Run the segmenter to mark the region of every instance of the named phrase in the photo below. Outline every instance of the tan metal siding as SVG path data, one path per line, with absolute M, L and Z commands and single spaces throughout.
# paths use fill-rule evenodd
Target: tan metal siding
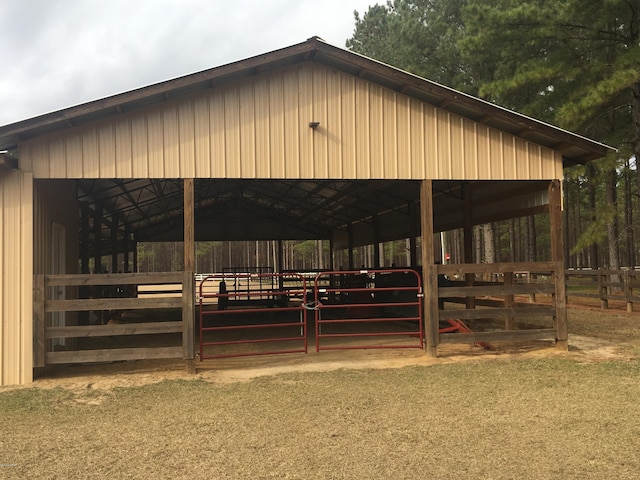
M 32 284 L 33 259 L 31 254 L 32 238 L 32 177 L 30 173 L 17 172 L 0 175 L 0 250 L 2 254 L 0 258 L 0 385 L 9 385 L 31 383 L 33 374 L 33 328 L 32 323 L 33 313 Z
M 552 179 L 562 177 L 561 158 L 559 153 L 463 118 L 361 79 L 314 64 L 308 63 L 242 81 L 141 111 L 122 115 L 113 120 L 68 130 L 64 133 L 27 142 L 23 161 L 32 168 L 36 178 L 146 178 L 312 178 L 461 179 Z M 311 121 L 321 122 L 315 130 L 308 127 Z

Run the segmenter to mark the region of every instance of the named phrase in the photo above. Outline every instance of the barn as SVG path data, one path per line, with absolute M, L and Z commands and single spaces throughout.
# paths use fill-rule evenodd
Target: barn
M 39 370 L 55 364 L 181 357 L 192 372 L 197 366 L 197 289 L 193 246 L 199 240 L 261 240 L 316 239 L 328 241 L 333 249 L 353 248 L 398 239 L 410 239 L 410 266 L 418 278 L 412 298 L 418 301 L 419 347 L 434 357 L 442 343 L 553 339 L 559 348 L 568 348 L 561 221 L 563 168 L 605 156 L 611 148 L 313 38 L 301 43 L 244 60 L 0 127 L 0 385 L 29 384 Z M 549 215 L 551 246 L 547 262 L 473 264 L 473 225 L 542 213 Z M 184 241 L 183 271 L 154 274 L 136 272 L 136 242 Z M 181 312 L 177 319 L 114 325 L 86 321 L 91 312 L 116 310 L 143 311 L 151 307 Z M 174 334 L 179 343 L 148 346 L 128 341 L 107 349 L 81 349 L 82 338 L 140 338 L 155 334 Z M 464 261 L 442 265 L 437 246 L 438 233 L 456 228 L 464 232 Z M 144 298 L 129 289 L 177 283 L 179 295 Z M 462 322 L 476 319 L 497 320 L 501 327 L 481 331 L 462 330 Z M 550 306 L 518 303 L 517 296 L 547 293 L 553 298 Z M 329 269 L 367 275 L 349 256 L 349 266 L 331 265 Z M 520 328 L 519 318 L 542 319 L 535 328 Z M 94 291 L 107 288 L 127 295 L 105 298 Z M 537 274 L 538 283 L 520 282 L 521 272 Z M 96 274 L 107 258 L 114 258 L 106 273 Z M 445 287 L 437 281 L 444 276 L 455 280 Z M 455 308 L 442 309 L 443 300 L 451 301 Z

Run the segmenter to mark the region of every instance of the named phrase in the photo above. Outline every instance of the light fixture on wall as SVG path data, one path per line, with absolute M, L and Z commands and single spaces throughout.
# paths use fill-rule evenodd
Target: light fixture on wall
M 316 121 L 311 121 L 313 122 L 309 122 L 309 127 L 315 130 L 320 124 L 320 122 Z

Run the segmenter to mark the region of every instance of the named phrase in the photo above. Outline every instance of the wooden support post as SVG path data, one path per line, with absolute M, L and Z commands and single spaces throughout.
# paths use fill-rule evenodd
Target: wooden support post
M 424 314 L 426 342 L 426 351 L 428 356 L 437 357 L 437 349 L 439 342 L 439 319 L 437 273 L 437 267 L 435 264 L 433 236 L 434 238 L 433 215 L 433 193 L 431 180 L 425 180 L 421 181 L 420 198 L 421 230 L 422 252 L 422 266 L 424 302 L 423 310 Z
M 195 362 L 195 324 L 194 320 L 195 310 L 195 236 L 194 185 L 194 179 L 184 179 L 184 271 L 182 301 L 183 345 L 183 356 L 186 361 L 186 368 L 188 373 L 196 373 Z
M 632 279 L 634 278 L 634 274 L 629 270 L 625 270 L 623 273 L 623 284 L 624 292 L 626 303 L 626 308 L 627 312 L 632 313 L 633 311 L 633 302 L 632 298 L 633 294 Z
M 555 297 L 555 311 L 556 345 L 559 349 L 568 350 L 568 337 L 565 274 L 563 252 L 562 220 L 561 201 L 561 184 L 559 180 L 552 180 L 549 186 L 549 206 L 551 237 L 551 256 L 554 263 Z

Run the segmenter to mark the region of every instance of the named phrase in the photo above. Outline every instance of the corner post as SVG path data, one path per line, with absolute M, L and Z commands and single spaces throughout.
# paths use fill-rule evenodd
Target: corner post
M 196 373 L 195 362 L 195 324 L 194 320 L 195 308 L 195 230 L 194 183 L 194 179 L 184 179 L 184 262 L 182 306 L 183 340 L 183 358 L 185 359 L 187 372 L 192 374 Z
M 422 180 L 420 191 L 420 201 L 422 256 L 423 291 L 424 295 L 423 309 L 425 325 L 426 343 L 426 351 L 428 356 L 437 357 L 437 349 L 439 342 L 439 319 L 437 273 L 437 268 L 435 264 L 433 240 L 434 236 L 433 213 L 433 193 L 432 180 Z
M 556 344 L 557 348 L 564 350 L 568 350 L 568 335 L 567 318 L 566 295 L 566 286 L 564 266 L 563 249 L 561 193 L 561 184 L 559 180 L 552 180 L 549 186 L 549 207 L 551 235 L 551 257 L 554 264 L 555 296 L 555 310 Z

